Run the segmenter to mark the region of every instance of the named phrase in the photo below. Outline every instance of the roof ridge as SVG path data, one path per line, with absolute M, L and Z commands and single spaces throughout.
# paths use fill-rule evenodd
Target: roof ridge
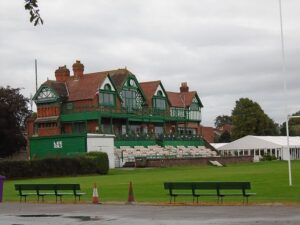
M 149 81 L 139 82 L 140 84 L 143 83 L 148 83 L 161 82 L 161 80 L 157 80 L 153 81 Z

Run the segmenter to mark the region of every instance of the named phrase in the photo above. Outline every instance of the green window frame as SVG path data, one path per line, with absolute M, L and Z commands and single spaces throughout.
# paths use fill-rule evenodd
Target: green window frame
M 199 111 L 200 108 L 198 104 L 194 102 L 190 105 L 190 110 L 197 111 Z
M 86 122 L 84 121 L 80 122 L 74 122 L 72 128 L 72 133 L 80 134 L 85 133 L 86 133 L 87 129 L 86 130 L 87 126 L 86 128 Z
M 153 106 L 155 109 L 162 110 L 166 110 L 166 99 L 161 97 L 153 97 Z
M 137 100 L 136 102 L 137 92 L 136 94 L 137 90 L 135 89 L 126 89 L 128 90 L 124 90 L 124 97 L 125 103 L 125 107 L 129 109 L 133 109 L 137 108 Z
M 115 105 L 115 94 L 112 90 L 110 85 L 109 84 L 105 84 L 104 89 L 105 90 L 100 90 L 99 97 L 99 102 L 100 106 L 107 106 L 114 107 Z
M 159 90 L 156 95 L 156 96 L 153 97 L 153 107 L 158 110 L 166 110 L 166 97 L 164 97 L 162 92 L 163 91 Z

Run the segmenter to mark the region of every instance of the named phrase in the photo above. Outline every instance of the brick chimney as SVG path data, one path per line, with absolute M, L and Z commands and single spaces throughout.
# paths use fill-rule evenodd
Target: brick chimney
M 67 81 L 70 76 L 70 72 L 68 68 L 67 69 L 66 65 L 59 67 L 55 72 L 56 81 L 61 82 L 63 82 Z
M 83 78 L 84 66 L 79 60 L 75 60 L 77 61 L 73 64 L 72 69 L 73 67 L 74 77 L 76 79 L 80 79 L 82 76 Z
M 180 91 L 181 93 L 185 92 L 189 92 L 189 87 L 187 86 L 187 82 L 182 82 L 181 84 Z

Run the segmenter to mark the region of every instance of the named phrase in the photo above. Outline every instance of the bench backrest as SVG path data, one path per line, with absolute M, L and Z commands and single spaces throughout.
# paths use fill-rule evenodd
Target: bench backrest
M 63 190 L 74 190 L 72 191 L 80 190 L 80 185 L 78 184 L 15 184 L 15 190 L 20 191 L 26 191 L 31 190 L 42 191 L 49 190 L 47 191 L 54 190 L 52 191 Z
M 241 189 L 245 190 L 247 189 L 251 189 L 251 187 L 250 182 L 219 182 L 219 189 L 225 189 L 229 190 L 230 189 Z
M 80 185 L 78 184 L 56 184 L 55 187 L 56 190 L 80 190 Z
M 167 189 L 185 190 L 189 190 L 193 189 L 193 183 L 191 182 L 165 182 L 164 184 L 164 188 Z
M 251 189 L 251 185 L 250 182 L 165 182 L 164 184 L 164 188 L 169 190 L 170 193 L 172 193 L 172 190 L 192 190 L 194 194 L 195 190 L 216 190 L 218 195 L 219 195 L 221 190 L 241 190 L 244 194 L 246 189 Z
M 193 188 L 195 189 L 202 190 L 216 190 L 218 186 L 218 182 L 194 182 L 193 184 Z
M 35 184 L 15 184 L 15 190 L 20 191 L 24 190 L 26 191 L 31 190 L 35 190 L 37 189 L 37 185 Z

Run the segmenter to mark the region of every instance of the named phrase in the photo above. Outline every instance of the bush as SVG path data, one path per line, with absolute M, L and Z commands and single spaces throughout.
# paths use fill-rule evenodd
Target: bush
M 268 161 L 277 160 L 277 158 L 276 157 L 269 154 L 265 155 L 264 155 L 261 160 L 262 161 Z
M 85 174 L 107 174 L 109 169 L 108 157 L 106 153 L 100 152 L 92 152 L 82 156 L 71 157 L 53 158 L 36 159 L 29 161 L 0 161 L 0 174 L 8 178 L 25 178 L 42 177 L 65 176 L 69 176 Z
M 108 155 L 106 153 L 102 152 L 88 152 L 85 157 L 89 158 L 94 161 L 96 168 L 96 173 L 103 174 L 107 174 L 109 169 L 109 162 Z

